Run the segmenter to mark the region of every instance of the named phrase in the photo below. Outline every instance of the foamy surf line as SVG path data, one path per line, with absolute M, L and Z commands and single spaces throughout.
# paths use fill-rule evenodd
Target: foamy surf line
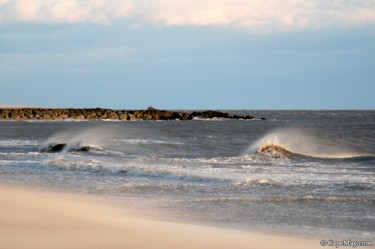
M 59 194 L 44 193 L 34 190 L 28 190 L 7 186 L 0 186 L 0 248 L 26 249 L 89 248 L 106 248 L 110 249 L 125 248 L 161 248 L 166 249 L 173 248 L 256 248 L 319 248 L 319 239 L 295 238 L 291 237 L 253 233 L 202 226 L 152 220 L 144 218 L 140 215 L 131 215 L 120 208 L 91 201 L 82 201 L 86 197 L 63 197 Z

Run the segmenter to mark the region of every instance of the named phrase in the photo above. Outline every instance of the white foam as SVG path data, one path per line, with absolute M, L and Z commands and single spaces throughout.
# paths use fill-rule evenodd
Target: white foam
M 37 140 L 22 140 L 10 139 L 8 140 L 0 140 L 0 146 L 16 147 L 17 146 L 34 146 L 39 144 Z
M 41 156 L 41 153 L 37 152 L 0 152 L 0 155 L 6 157 L 4 156 L 9 157 L 20 157 L 25 156 L 29 157 L 29 156 L 33 157 L 37 156 Z
M 267 178 L 263 177 L 264 178 L 246 178 L 241 181 L 241 182 L 236 185 L 239 186 L 245 186 L 258 185 L 262 186 L 277 185 L 281 185 L 281 182 L 277 180 Z
M 55 166 L 66 169 L 75 170 L 73 169 L 80 170 L 98 170 L 102 169 L 106 167 L 106 164 L 100 160 L 83 158 L 76 157 L 72 156 L 60 155 L 53 158 L 45 160 L 43 163 L 46 166 Z
M 118 142 L 122 142 L 134 145 L 141 144 L 147 145 L 154 144 L 164 144 L 169 145 L 167 144 L 178 145 L 183 145 L 183 143 L 181 142 L 170 141 L 160 140 L 142 139 L 111 139 L 111 141 Z

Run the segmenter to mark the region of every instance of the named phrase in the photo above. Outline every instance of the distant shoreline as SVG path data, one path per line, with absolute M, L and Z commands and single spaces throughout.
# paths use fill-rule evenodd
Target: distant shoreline
M 0 120 L 72 120 L 70 119 L 79 120 L 120 120 L 124 121 L 141 120 L 182 120 L 205 119 L 226 119 L 249 120 L 254 119 L 265 120 L 265 118 L 256 118 L 250 115 L 245 116 L 231 115 L 226 112 L 210 110 L 204 111 L 198 111 L 190 112 L 180 111 L 160 110 L 150 107 L 145 110 L 120 110 L 97 108 L 47 108 L 25 107 L 16 107 L 14 106 L 10 107 L 0 106 Z

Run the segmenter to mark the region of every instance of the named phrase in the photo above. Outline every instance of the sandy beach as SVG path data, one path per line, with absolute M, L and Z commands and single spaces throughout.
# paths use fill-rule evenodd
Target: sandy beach
M 54 194 L 42 192 L 35 190 L 28 190 L 6 186 L 0 186 L 0 249 L 11 249 L 53 249 L 108 248 L 112 249 L 125 248 L 214 248 L 321 248 L 318 239 L 297 238 L 268 235 L 194 225 L 151 220 L 124 213 L 117 207 L 111 205 L 89 201 L 78 200 L 78 197 L 70 198 L 64 197 L 60 194 Z

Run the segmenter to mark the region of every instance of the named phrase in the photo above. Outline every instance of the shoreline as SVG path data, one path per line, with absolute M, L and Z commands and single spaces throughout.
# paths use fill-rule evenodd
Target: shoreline
M 76 249 L 85 248 L 107 248 L 111 249 L 124 248 L 138 248 L 142 249 L 153 248 L 249 248 L 321 248 L 318 238 L 307 238 L 277 235 L 272 235 L 253 232 L 242 231 L 206 226 L 155 220 L 147 218 L 147 215 L 134 215 L 115 205 L 105 204 L 100 202 L 83 200 L 78 196 L 72 197 L 55 193 L 46 193 L 36 189 L 31 190 L 20 187 L 0 185 L 0 248 L 28 249 L 39 248 L 37 249 L 72 248 Z

